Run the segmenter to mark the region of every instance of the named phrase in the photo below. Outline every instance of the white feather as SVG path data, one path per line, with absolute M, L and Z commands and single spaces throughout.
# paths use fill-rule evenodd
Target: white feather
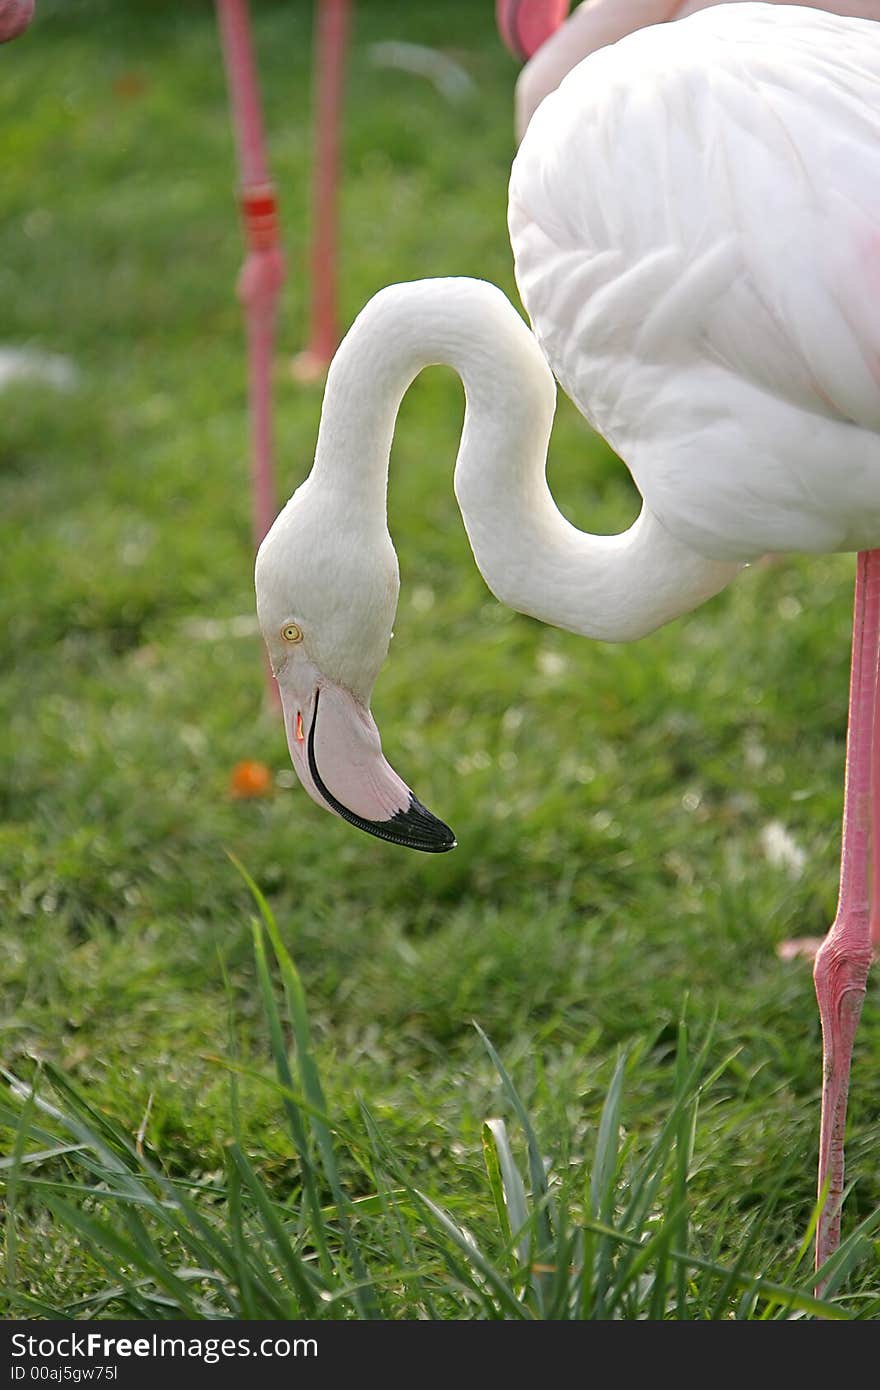
M 517 281 L 537 337 L 566 391 L 627 462 L 651 512 L 682 542 L 717 559 L 746 559 L 769 550 L 862 549 L 880 541 L 880 25 L 793 6 L 741 4 L 711 8 L 681 22 L 644 29 L 586 58 L 538 108 L 512 169 L 509 218 Z

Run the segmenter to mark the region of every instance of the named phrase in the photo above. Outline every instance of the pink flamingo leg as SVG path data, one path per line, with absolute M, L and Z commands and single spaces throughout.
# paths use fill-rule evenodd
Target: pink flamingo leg
M 286 273 L 280 245 L 275 192 L 269 174 L 246 0 L 215 0 L 229 87 L 238 155 L 243 216 L 248 249 L 238 282 L 238 294 L 245 311 L 249 370 L 249 401 L 252 435 L 253 524 L 255 540 L 258 545 L 274 520 L 276 505 L 272 451 L 272 372 L 277 304 Z
M 311 307 L 308 345 L 292 364 L 293 376 L 302 381 L 316 380 L 323 376 L 339 342 L 336 300 L 336 239 L 340 133 L 345 61 L 350 9 L 349 0 L 318 0 L 316 15 L 316 33 L 314 65 L 316 86 L 315 113 L 315 144 L 313 170 L 313 225 L 311 259 Z
M 855 593 L 853 647 L 846 763 L 840 891 L 836 918 L 817 954 L 813 971 L 823 1033 L 823 1081 L 818 1183 L 820 1196 L 828 1188 L 818 1225 L 816 1241 L 816 1269 L 838 1248 L 844 1177 L 844 1139 L 851 1058 L 872 956 L 872 899 L 879 878 L 880 820 L 873 803 L 880 788 L 880 738 L 875 738 L 878 710 L 878 656 L 880 652 L 880 550 L 859 553 Z M 869 852 L 873 862 L 869 873 Z

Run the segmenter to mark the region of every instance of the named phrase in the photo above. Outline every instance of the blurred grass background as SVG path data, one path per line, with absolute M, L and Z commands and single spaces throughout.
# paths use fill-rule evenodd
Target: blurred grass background
M 232 142 L 212 6 L 201 0 L 43 0 L 30 35 L 0 52 L 3 164 L 0 216 L 0 342 L 70 356 L 81 377 L 71 392 L 20 383 L 0 393 L 2 816 L 0 847 L 2 1057 L 19 1074 L 50 1058 L 134 1135 L 152 1098 L 145 1140 L 169 1171 L 202 1179 L 218 1172 L 228 1124 L 227 1076 L 212 1058 L 227 1052 L 226 968 L 241 1057 L 268 1074 L 266 1031 L 254 979 L 247 895 L 223 851 L 232 848 L 267 894 L 304 977 L 330 1110 L 352 1120 L 363 1093 L 415 1171 L 469 1199 L 482 1119 L 499 1104 L 497 1078 L 470 1023 L 480 1020 L 528 1099 L 549 1152 L 563 1129 L 573 1150 L 589 1145 L 619 1045 L 639 1044 L 623 1115 L 635 1143 L 657 1130 L 669 1103 L 670 1063 L 682 1002 L 697 1033 L 717 1014 L 714 1048 L 741 1047 L 698 1122 L 694 1191 L 707 1232 L 722 1205 L 747 1224 L 771 1193 L 764 1248 L 769 1272 L 797 1246 L 814 1198 L 821 1044 L 809 967 L 776 959 L 785 936 L 824 932 L 836 905 L 853 557 L 788 558 L 753 567 L 704 609 L 630 648 L 588 643 L 503 610 L 485 590 L 468 550 L 450 485 L 463 404 L 455 376 L 435 369 L 419 379 L 403 403 L 392 463 L 390 519 L 401 562 L 402 593 L 392 652 L 373 705 L 391 762 L 460 839 L 451 856 L 417 856 L 366 838 L 321 812 L 295 787 L 279 720 L 265 709 L 253 606 L 242 324 L 232 290 L 241 258 Z M 452 0 L 433 6 L 358 0 L 348 71 L 341 223 L 343 321 L 386 282 L 438 274 L 481 275 L 516 296 L 505 220 L 515 68 L 496 37 L 491 4 Z M 278 468 L 285 497 L 309 470 L 322 392 L 293 383 L 288 361 L 305 342 L 310 159 L 311 3 L 260 0 L 252 5 L 269 136 L 289 261 L 277 375 Z M 566 515 L 591 530 L 622 530 L 639 505 L 626 471 L 563 399 L 551 448 L 550 481 Z M 849 1137 L 850 1224 L 879 1203 L 880 1020 L 872 984 L 857 1044 Z M 19 1287 L 56 1301 L 87 1295 L 103 1278 L 76 1240 L 35 1201 L 16 1253 Z M 457 106 L 420 77 L 374 65 L 370 46 L 390 38 L 437 47 L 464 66 L 476 90 Z M 291 1167 L 270 1088 L 242 1081 L 247 1151 L 267 1182 L 287 1191 Z M 272 795 L 248 802 L 229 797 L 230 771 L 240 758 L 262 759 L 273 771 Z

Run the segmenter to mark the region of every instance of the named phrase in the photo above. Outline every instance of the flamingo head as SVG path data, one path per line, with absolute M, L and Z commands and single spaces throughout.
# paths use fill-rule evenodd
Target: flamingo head
M 426 809 L 383 757 L 379 733 L 369 708 L 372 688 L 389 646 L 399 590 L 397 558 L 384 525 L 371 544 L 353 543 L 347 526 L 328 527 L 322 517 L 318 494 L 310 479 L 294 494 L 264 539 L 257 557 L 255 578 L 258 618 L 280 694 L 287 740 L 294 769 L 307 793 L 320 806 L 378 838 L 428 852 L 443 852 L 456 846 L 453 832 Z

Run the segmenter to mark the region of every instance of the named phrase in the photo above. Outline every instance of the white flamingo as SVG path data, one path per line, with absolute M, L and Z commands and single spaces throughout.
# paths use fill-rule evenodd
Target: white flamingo
M 880 375 L 880 26 L 804 8 L 737 3 L 636 33 L 586 59 L 538 109 L 512 168 L 509 221 L 518 284 L 534 333 L 495 287 L 470 279 L 438 279 L 388 287 L 368 303 L 343 342 L 329 372 L 313 470 L 278 517 L 259 551 L 256 573 L 258 615 L 281 693 L 292 764 L 315 802 L 383 839 L 434 852 L 453 847 L 453 833 L 420 804 L 385 761 L 368 703 L 388 647 L 400 583 L 386 519 L 386 480 L 396 413 L 411 380 L 427 364 L 450 364 L 465 383 L 466 412 L 455 474 L 455 490 L 477 564 L 493 594 L 516 610 L 587 636 L 612 641 L 634 640 L 721 591 L 743 565 L 769 551 L 859 551 L 839 913 L 815 962 L 825 1050 L 819 1192 L 829 1183 L 816 1247 L 820 1264 L 837 1245 L 843 1185 L 843 1135 L 851 1051 L 871 956 L 870 855 L 880 880 L 880 738 L 873 740 L 880 629 Z M 545 461 L 555 402 L 554 376 L 625 461 L 644 499 L 632 528 L 615 537 L 582 533 L 558 513 L 545 479 Z

